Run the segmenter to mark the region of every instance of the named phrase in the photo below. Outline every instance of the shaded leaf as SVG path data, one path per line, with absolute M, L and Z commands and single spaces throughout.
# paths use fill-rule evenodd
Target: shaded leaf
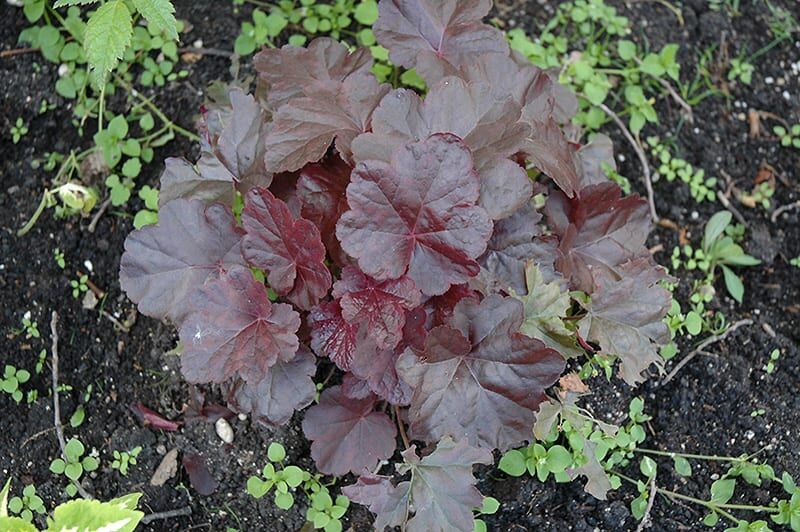
M 436 134 L 421 142 L 403 146 L 396 151 L 390 164 L 378 161 L 360 162 L 354 171 L 347 193 L 350 210 L 344 213 L 337 226 L 337 235 L 345 252 L 357 259 L 362 271 L 378 280 L 395 279 L 407 274 L 424 294 L 435 295 L 445 293 L 450 285 L 462 283 L 479 272 L 479 267 L 474 258 L 483 252 L 491 232 L 492 224 L 485 210 L 474 205 L 478 198 L 479 184 L 468 148 L 453 135 Z
M 577 151 L 577 155 L 580 162 L 581 171 L 580 186 L 582 188 L 592 185 L 608 182 L 608 178 L 602 168 L 603 164 L 608 165 L 611 169 L 616 170 L 616 161 L 614 157 L 613 143 L 609 137 L 603 134 L 597 134 L 589 143 L 583 146 Z
M 198 494 L 206 496 L 210 495 L 215 492 L 218 486 L 217 480 L 213 477 L 208 468 L 205 458 L 201 455 L 191 452 L 186 452 L 182 458 L 182 463 L 188 474 L 192 486 Z
M 584 491 L 601 500 L 605 500 L 607 492 L 612 488 L 611 484 L 607 474 L 602 465 L 598 461 L 595 450 L 597 444 L 588 440 L 584 441 L 583 455 L 587 458 L 587 462 L 579 468 L 572 469 L 568 469 L 567 473 L 572 480 L 582 475 L 586 476 L 587 481 L 584 487 Z
M 163 207 L 166 203 L 179 198 L 194 199 L 209 203 L 218 201 L 226 205 L 232 205 L 234 194 L 234 176 L 212 155 L 204 152 L 196 167 L 183 158 L 166 158 L 165 163 L 165 168 L 160 178 L 161 185 L 158 198 L 159 207 Z
M 265 377 L 270 367 L 280 360 L 287 362 L 293 358 L 299 345 L 296 333 L 300 326 L 300 315 L 287 304 L 270 302 L 264 285 L 256 281 L 248 269 L 237 266 L 208 283 L 195 293 L 190 304 L 190 312 L 180 328 L 179 333 L 184 350 L 181 358 L 183 375 L 189 382 L 215 382 L 220 383 L 237 376 L 250 383 L 256 383 Z
M 397 363 L 398 374 L 414 388 L 409 415 L 412 437 L 433 442 L 448 434 L 466 438 L 473 445 L 504 450 L 529 439 L 538 406 L 545 398 L 544 390 L 558 379 L 564 367 L 564 360 L 557 352 L 544 346 L 541 342 L 518 333 L 523 320 L 523 305 L 515 299 L 492 295 L 480 302 L 465 298 L 456 307 L 449 326 L 442 326 L 431 330 L 426 339 L 425 349 L 421 356 L 405 352 Z
M 311 310 L 307 319 L 307 323 L 311 330 L 311 347 L 318 356 L 328 356 L 342 371 L 348 371 L 355 351 L 358 328 L 358 324 L 350 324 L 342 316 L 342 312 L 339 302 L 335 300 L 318 305 Z
M 370 511 L 375 515 L 374 527 L 375 531 L 384 531 L 385 529 L 405 525 L 409 515 L 409 501 L 411 482 L 402 482 L 396 486 L 392 485 L 390 477 L 366 473 L 361 475 L 355 484 L 343 487 L 342 491 L 349 499 L 369 507 Z
M 325 252 L 318 228 L 308 220 L 295 218 L 285 203 L 274 197 L 270 191 L 261 187 L 252 189 L 247 193 L 241 219 L 246 233 L 242 239 L 242 253 L 249 265 L 268 271 L 268 284 L 280 295 L 285 295 L 290 301 L 303 310 L 308 310 L 327 294 L 332 282 L 330 271 L 324 264 Z
M 150 409 L 140 402 L 130 406 L 132 411 L 142 422 L 146 426 L 151 426 L 157 429 L 173 432 L 178 430 L 182 423 L 168 420 L 156 412 Z
M 449 324 L 456 306 L 460 301 L 466 298 L 471 298 L 479 302 L 479 294 L 470 288 L 467 284 L 452 285 L 445 294 L 429 298 L 425 303 L 425 307 L 430 313 L 429 323 L 427 328 L 430 329 L 437 326 Z M 414 346 L 418 350 L 424 349 L 424 334 L 419 344 Z
M 189 297 L 209 278 L 216 278 L 221 271 L 235 265 L 244 264 L 239 247 L 242 232 L 236 226 L 234 217 L 228 208 L 219 204 L 206 205 L 198 200 L 177 199 L 160 207 L 158 224 L 146 226 L 129 234 L 125 241 L 125 251 L 122 256 L 120 266 L 120 282 L 123 289 L 143 314 L 160 319 L 169 318 L 173 323 L 180 324 L 188 310 Z
M 307 349 L 301 346 L 293 359 L 288 362 L 279 359 L 269 370 L 264 378 L 256 382 L 237 381 L 228 392 L 228 401 L 236 411 L 251 414 L 257 421 L 272 426 L 282 425 L 289 421 L 295 410 L 299 410 L 311 404 L 316 395 L 316 386 L 312 379 L 316 370 L 315 358 Z
M 653 363 L 660 369 L 664 362 L 653 342 L 664 345 L 670 340 L 669 328 L 662 320 L 671 306 L 671 293 L 658 283 L 671 279 L 661 267 L 654 267 L 648 259 L 641 258 L 624 264 L 618 268 L 621 278 L 600 270 L 595 271 L 595 285 L 586 315 L 579 323 L 580 335 L 600 345 L 600 353 L 619 357 L 621 364 L 620 370 L 622 378 L 631 386 L 645 380 L 643 373 Z
M 358 473 L 366 469 L 373 469 L 379 461 L 391 457 L 396 447 L 396 427 L 385 413 L 374 411 L 375 402 L 373 397 L 358 401 L 344 396 L 340 386 L 325 389 L 320 398 L 319 404 L 312 406 L 305 414 L 302 425 L 304 434 L 312 441 L 311 454 L 319 471 L 326 474 L 342 475 L 348 472 Z
M 338 299 L 342 310 L 342 317 L 349 323 L 366 325 L 368 333 L 379 349 L 392 349 L 400 342 L 405 321 L 405 312 L 418 306 L 421 301 L 421 294 L 410 278 L 404 277 L 382 281 L 377 281 L 364 274 L 354 266 L 348 266 L 342 270 L 340 279 L 333 286 L 333 297 Z

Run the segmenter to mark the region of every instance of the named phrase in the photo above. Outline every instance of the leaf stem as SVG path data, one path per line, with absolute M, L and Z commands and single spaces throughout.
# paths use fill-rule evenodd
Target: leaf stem
M 405 430 L 405 429 L 400 413 L 399 409 L 397 405 L 393 405 L 393 409 L 396 420 L 399 430 L 400 434 L 406 449 L 410 448 L 410 442 Z

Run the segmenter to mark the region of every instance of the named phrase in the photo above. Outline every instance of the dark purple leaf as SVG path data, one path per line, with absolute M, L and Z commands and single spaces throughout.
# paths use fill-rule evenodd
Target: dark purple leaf
M 396 427 L 385 413 L 374 411 L 375 399 L 354 400 L 344 396 L 340 386 L 325 389 L 320 398 L 319 404 L 313 406 L 306 412 L 302 425 L 304 433 L 312 442 L 311 454 L 319 471 L 326 474 L 338 476 L 351 472 L 358 473 L 366 469 L 373 469 L 379 461 L 390 458 L 396 447 Z
M 568 197 L 573 197 L 579 186 L 580 179 L 577 171 L 578 163 L 574 148 L 566 138 L 563 131 L 552 115 L 552 110 L 543 115 L 537 113 L 531 120 L 531 134 L 522 151 L 535 166 L 554 181 Z
M 636 195 L 621 197 L 622 191 L 616 183 L 608 182 L 583 188 L 576 198 L 570 199 L 557 190 L 549 196 L 545 209 L 549 226 L 560 239 L 559 256 L 556 261 L 556 269 L 569 281 L 571 290 L 580 290 L 590 294 L 594 286 L 592 271 L 603 270 L 614 274 L 620 265 L 634 258 L 650 255 L 644 245 L 650 230 L 650 221 L 646 201 Z
M 356 339 L 356 345 L 350 369 L 353 375 L 367 384 L 368 388 L 377 396 L 395 405 L 409 405 L 412 389 L 397 375 L 396 362 L 401 353 L 407 349 L 415 339 L 408 337 L 417 332 L 414 314 L 412 314 L 406 328 L 406 336 L 401 343 L 394 348 L 379 348 L 376 344 L 374 339 L 368 335 L 368 326 L 362 326 Z M 358 389 L 351 383 L 345 393 L 350 397 L 355 397 L 353 389 Z
M 529 439 L 538 404 L 545 399 L 544 389 L 555 383 L 564 368 L 564 360 L 558 352 L 545 347 L 543 343 L 518 333 L 524 317 L 522 304 L 515 299 L 492 295 L 479 303 L 471 298 L 464 299 L 456 307 L 449 326 L 436 327 L 427 335 L 424 353 L 420 356 L 408 352 L 401 355 L 396 367 L 400 376 L 414 388 L 409 415 L 412 437 L 432 442 L 448 434 L 466 438 L 473 445 L 504 450 Z
M 201 200 L 205 203 L 210 203 L 218 201 L 226 205 L 232 205 L 234 194 L 234 177 L 212 154 L 204 153 L 196 167 L 184 159 L 180 158 L 168 158 L 165 162 L 165 168 L 160 179 L 159 204 L 160 208 L 170 201 L 180 198 Z
M 481 506 L 483 497 L 475 487 L 476 481 L 472 472 L 473 464 L 490 464 L 494 461 L 490 451 L 471 447 L 463 441 L 455 442 L 448 436 L 439 441 L 435 451 L 421 459 L 417 456 L 415 445 L 402 453 L 405 463 L 397 468 L 400 473 L 412 472 L 411 480 L 398 483 L 396 487 L 392 485 L 390 477 L 362 475 L 356 484 L 343 488 L 343 493 L 354 501 L 368 506 L 376 515 L 375 530 L 398 526 L 409 532 L 427 532 L 437 530 L 472 532 L 474 528 L 473 509 Z
M 495 223 L 493 232 L 485 253 L 478 259 L 481 266 L 481 272 L 471 284 L 485 294 L 511 289 L 518 293 L 524 293 L 526 289 L 524 270 L 527 261 L 533 261 L 539 266 L 547 281 L 555 280 L 554 264 L 558 243 L 554 237 L 545 236 L 538 223 L 543 216 L 530 203 L 526 203 L 511 216 Z
M 184 419 L 188 421 L 201 420 L 212 423 L 216 422 L 218 419 L 223 418 L 229 419 L 235 417 L 235 413 L 226 407 L 218 404 L 205 402 L 205 394 L 196 386 L 190 386 L 190 395 L 188 404 L 184 405 L 183 413 Z
M 369 130 L 373 111 L 390 88 L 387 84 L 379 84 L 373 75 L 360 74 L 356 76 L 351 76 L 333 90 L 323 88 L 305 91 L 306 96 L 294 98 L 278 109 L 274 117 L 274 126 L 266 138 L 266 168 L 273 173 L 298 170 L 307 164 L 320 161 L 334 140 L 336 149 L 341 157 L 348 162 L 352 161 L 351 142 L 355 137 Z
M 479 203 L 494 220 L 500 220 L 511 216 L 530 200 L 533 190 L 531 181 L 525 169 L 511 160 L 498 157 L 487 161 L 480 170 L 481 185 Z
M 474 259 L 484 251 L 493 226 L 485 210 L 475 205 L 479 192 L 479 179 L 473 168 L 469 150 L 458 138 L 447 134 L 436 134 L 423 141 L 401 147 L 395 153 L 390 164 L 378 161 L 360 162 L 354 171 L 347 193 L 350 209 L 341 218 L 337 226 L 337 235 L 345 252 L 357 259 L 361 270 L 377 280 L 396 279 L 407 274 L 424 294 L 435 295 L 445 293 L 450 285 L 462 283 L 480 271 Z
M 357 377 L 351 372 L 346 372 L 343 377 L 342 382 L 342 393 L 349 398 L 354 399 L 364 399 L 373 395 L 373 393 L 368 382 Z
M 136 304 L 143 314 L 160 319 L 167 318 L 179 326 L 188 311 L 189 298 L 209 278 L 216 278 L 220 271 L 244 263 L 239 247 L 242 233 L 237 227 L 232 213 L 228 208 L 220 204 L 207 205 L 197 200 L 176 199 L 160 208 L 158 224 L 146 226 L 131 233 L 125 241 L 125 251 L 121 259 L 120 274 L 121 287 Z
M 302 344 L 292 361 L 286 362 L 279 360 L 269 370 L 262 380 L 251 383 L 239 381 L 228 391 L 228 400 L 238 412 L 249 413 L 258 421 L 270 426 L 277 426 L 287 423 L 295 411 L 306 407 L 315 399 L 316 387 L 312 379 L 316 371 L 315 358 Z
M 339 300 L 343 318 L 349 323 L 357 325 L 365 324 L 369 335 L 380 349 L 392 349 L 400 342 L 405 321 L 405 312 L 419 306 L 421 299 L 421 294 L 410 278 L 404 277 L 382 281 L 377 281 L 364 274 L 354 266 L 349 266 L 342 269 L 341 277 L 333 286 L 333 297 Z
M 300 326 L 300 315 L 287 304 L 270 302 L 264 285 L 255 280 L 251 272 L 246 268 L 236 266 L 215 280 L 211 280 L 194 294 L 190 306 L 190 311 L 179 331 L 184 351 L 181 357 L 183 374 L 189 382 L 224 382 L 237 376 L 252 384 L 260 381 L 267 375 L 269 368 L 279 360 L 287 362 L 293 358 L 299 345 L 296 333 Z
M 132 411 L 142 422 L 146 426 L 151 426 L 154 428 L 171 432 L 177 431 L 182 424 L 179 422 L 169 421 L 159 414 L 145 406 L 140 402 L 130 406 Z
M 290 301 L 303 310 L 308 310 L 327 294 L 332 282 L 331 273 L 324 264 L 325 252 L 318 228 L 308 220 L 295 218 L 285 203 L 274 197 L 268 189 L 254 188 L 247 194 L 241 220 L 246 233 L 242 240 L 242 254 L 250 265 L 268 271 L 268 284 L 280 295 L 285 295 Z
M 183 456 L 182 463 L 188 474 L 192 486 L 198 494 L 205 496 L 210 495 L 215 492 L 218 486 L 217 480 L 213 477 L 208 468 L 205 458 L 197 453 L 186 452 Z
M 457 68 L 467 63 L 476 55 L 488 52 L 507 54 L 509 49 L 503 34 L 497 29 L 479 21 L 488 14 L 492 4 L 491 0 L 381 0 L 379 7 L 379 17 L 373 28 L 376 38 L 381 45 L 388 49 L 392 63 L 411 68 L 417 66 L 420 54 L 433 56 L 446 61 Z
M 335 227 L 340 217 L 348 208 L 346 193 L 347 186 L 350 182 L 351 166 L 346 163 L 338 156 L 332 156 L 318 163 L 309 164 L 302 169 L 297 184 L 297 195 L 301 206 L 300 210 L 302 217 L 314 223 L 320 231 L 324 243 L 331 258 L 341 265 L 345 265 L 348 261 L 335 234 Z
M 358 49 L 351 53 L 344 44 L 329 38 L 319 38 L 312 41 L 306 48 L 287 45 L 279 49 L 266 48 L 254 56 L 254 65 L 259 76 L 268 86 L 267 96 L 271 109 L 276 110 L 293 98 L 302 96 L 320 89 L 335 90 L 350 75 L 369 74 L 372 64 L 372 57 L 368 49 Z
M 577 153 L 581 166 L 581 187 L 584 188 L 590 185 L 605 183 L 609 180 L 602 168 L 605 163 L 611 169 L 616 171 L 616 163 L 614 157 L 613 143 L 610 138 L 602 134 L 598 134 L 593 140 L 579 149 Z
M 328 356 L 341 370 L 349 371 L 356 344 L 356 340 L 359 324 L 349 324 L 342 316 L 342 312 L 339 302 L 335 300 L 323 303 L 312 309 L 307 318 L 307 323 L 311 330 L 311 347 L 318 356 Z
M 430 317 L 428 329 L 449 323 L 456 305 L 464 298 L 472 298 L 479 302 L 479 294 L 473 290 L 466 284 L 452 285 L 449 290 L 444 294 L 430 298 L 425 302 L 425 306 L 430 312 Z M 414 346 L 418 350 L 424 349 L 424 337 L 421 345 Z
M 670 340 L 669 329 L 663 320 L 671 305 L 671 293 L 658 283 L 672 280 L 661 267 L 655 267 L 648 258 L 640 258 L 619 266 L 616 270 L 621 277 L 604 270 L 595 270 L 594 275 L 595 287 L 585 316 L 579 324 L 580 334 L 585 338 L 600 345 L 600 354 L 618 356 L 621 363 L 620 371 L 623 379 L 631 386 L 645 380 L 643 374 L 652 363 L 662 368 L 663 360 L 653 343 L 664 344 Z

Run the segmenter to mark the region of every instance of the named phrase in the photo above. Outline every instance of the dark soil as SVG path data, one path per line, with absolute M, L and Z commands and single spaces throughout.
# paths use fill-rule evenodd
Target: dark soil
M 84 310 L 68 285 L 82 271 L 108 295 L 101 308 L 124 321 L 134 307 L 119 290 L 118 263 L 138 200 L 133 200 L 127 211 L 104 214 L 93 233 L 88 231 L 89 219 L 56 220 L 48 211 L 24 239 L 14 234 L 34 210 L 50 176 L 42 170 L 31 170 L 31 161 L 47 152 L 88 145 L 70 126 L 71 110 L 53 91 L 57 68 L 31 53 L 0 59 L 0 176 L 0 292 L 4 306 L 0 312 L 2 363 L 33 371 L 40 349 L 50 350 L 50 312 L 60 313 L 60 381 L 73 389 L 61 394 L 62 417 L 66 423 L 90 384 L 93 388 L 84 425 L 64 430 L 98 452 L 103 467 L 87 479 L 86 488 L 102 500 L 133 491 L 143 491 L 142 508 L 148 513 L 191 507 L 191 515 L 144 525 L 143 530 L 195 529 L 300 530 L 306 518 L 302 502 L 289 511 L 278 511 L 266 497 L 258 503 L 244 492 L 245 480 L 263 466 L 269 441 L 284 443 L 291 461 L 310 469 L 309 447 L 297 420 L 275 431 L 233 418 L 234 444 L 223 445 L 209 422 L 193 422 L 170 434 L 143 427 L 128 406 L 139 401 L 171 419 L 179 419 L 191 393 L 178 372 L 178 358 L 168 353 L 177 341 L 172 328 L 140 316 L 127 334 L 96 310 Z M 615 378 L 610 385 L 599 378 L 590 383 L 595 393 L 586 403 L 601 419 L 621 421 L 631 396 L 642 395 L 650 415 L 648 447 L 705 454 L 736 455 L 770 447 L 760 455 L 777 469 L 800 475 L 800 364 L 798 314 L 800 310 L 800 279 L 788 259 L 800 255 L 800 211 L 792 210 L 771 223 L 769 211 L 738 206 L 748 224 L 747 250 L 763 260 L 762 266 L 742 270 L 747 293 L 743 305 L 734 305 L 721 286 L 717 303 L 730 322 L 749 317 L 754 321 L 687 365 L 670 384 L 661 385 L 658 375 L 635 391 Z M 724 170 L 741 189 L 749 190 L 762 161 L 772 165 L 780 177 L 773 205 L 789 204 L 799 198 L 800 150 L 783 148 L 769 135 L 775 120 L 764 118 L 762 138 L 749 138 L 746 116 L 749 109 L 773 113 L 792 123 L 800 122 L 800 80 L 791 65 L 800 61 L 799 44 L 784 43 L 758 59 L 751 86 L 719 82 L 731 96 L 707 98 L 694 108 L 694 125 L 683 122 L 674 103 L 665 99 L 658 104 L 662 124 L 644 131 L 674 140 L 678 155 L 720 177 Z M 568 485 L 509 478 L 491 467 L 479 470 L 479 490 L 502 501 L 500 513 L 486 518 L 491 530 L 633 530 L 636 526 L 628 507 L 636 492 L 626 485 L 601 502 L 583 493 L 580 481 Z M 633 20 L 634 39 L 659 49 L 665 42 L 680 42 L 683 79 L 692 79 L 699 52 L 724 38 L 732 58 L 742 49 L 751 53 L 770 41 L 763 2 L 742 1 L 742 15 L 734 18 L 708 10 L 706 0 L 687 0 L 682 7 L 685 24 L 681 28 L 672 13 L 657 2 L 637 2 L 620 9 Z M 39 390 L 37 402 L 15 404 L 7 394 L 0 394 L 0 481 L 12 476 L 16 493 L 23 484 L 34 483 L 49 510 L 64 500 L 65 479 L 48 472 L 49 462 L 60 454 L 54 432 L 49 364 L 23 388 Z M 208 56 L 187 67 L 192 75 L 155 93 L 158 106 L 188 129 L 202 101 L 202 90 L 212 79 L 230 79 L 228 59 Z M 178 13 L 193 27 L 182 41 L 202 40 L 205 47 L 230 50 L 248 9 L 236 14 L 230 2 L 177 2 Z M 212 496 L 201 497 L 191 488 L 184 469 L 162 487 L 151 487 L 148 480 L 166 452 L 172 449 L 203 454 L 220 486 Z M 720 207 L 718 203 L 696 205 L 682 185 L 657 183 L 657 209 L 697 242 L 705 221 Z M 702 510 L 660 499 L 652 509 L 653 530 L 701 529 Z M 668 467 L 660 469 L 659 485 L 693 496 L 706 498 L 711 476 L 725 471 L 716 464 L 695 462 L 691 479 L 670 478 Z M 497 2 L 499 16 L 530 29 L 548 19 L 556 2 Z M 20 10 L 4 4 L 0 35 L 0 50 L 15 48 L 17 35 L 27 25 Z M 620 170 L 643 193 L 635 155 L 615 129 L 608 127 L 623 161 Z M 139 446 L 144 450 L 125 478 L 110 467 L 112 451 Z M 650 244 L 665 246 L 656 258 L 666 265 L 678 231 L 658 228 Z M 186 140 L 178 140 L 158 152 L 156 158 L 197 152 Z M 8 130 L 19 115 L 29 124 L 30 133 L 14 146 Z M 26 310 L 37 322 L 42 337 L 27 339 L 19 330 Z M 759 505 L 779 493 L 773 488 L 744 490 L 748 502 Z M 347 517 L 358 530 L 369 528 L 370 513 L 354 505 Z M 775 347 L 783 351 L 774 374 L 761 370 Z M 139 183 L 156 184 L 160 162 L 145 168 Z M 43 98 L 60 103 L 58 109 L 39 116 L 37 112 Z M 63 251 L 68 265 L 61 271 L 52 257 L 56 246 Z M 790 9 L 800 19 L 800 6 L 791 0 L 773 3 Z M 765 413 L 754 418 L 749 414 L 760 407 Z

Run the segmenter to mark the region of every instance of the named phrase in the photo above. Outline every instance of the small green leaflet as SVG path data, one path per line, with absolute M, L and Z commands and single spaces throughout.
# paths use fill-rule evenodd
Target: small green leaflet
M 175 9 L 170 0 L 133 0 L 133 3 L 138 12 L 156 29 L 160 32 L 166 32 L 168 37 L 174 40 L 178 40 L 177 26 L 177 22 L 174 15 Z
M 80 5 L 80 6 L 92 4 L 97 2 L 97 0 L 57 0 L 53 7 L 57 9 L 63 7 Z
M 131 14 L 123 0 L 113 0 L 103 5 L 90 17 L 86 27 L 84 46 L 89 64 L 92 70 L 93 80 L 96 87 L 102 87 L 108 74 L 114 69 L 122 57 L 125 50 L 130 44 L 133 30 L 132 25 Z

